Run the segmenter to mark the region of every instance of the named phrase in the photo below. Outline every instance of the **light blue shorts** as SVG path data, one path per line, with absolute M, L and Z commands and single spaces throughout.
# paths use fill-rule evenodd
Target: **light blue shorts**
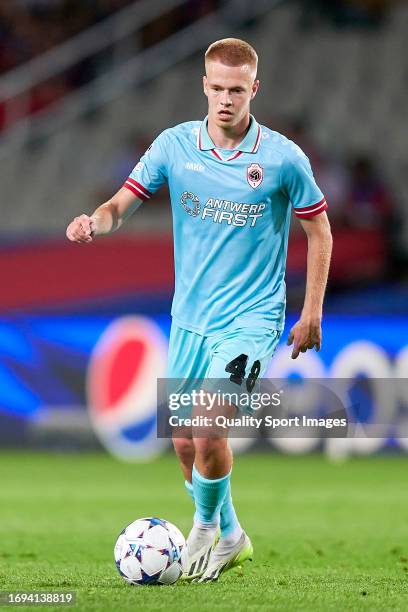
M 189 381 L 195 381 L 199 379 L 205 379 L 205 385 L 207 389 L 213 383 L 213 391 L 217 386 L 217 381 L 223 380 L 223 390 L 227 392 L 251 392 L 256 381 L 263 377 L 275 352 L 281 335 L 280 331 L 262 327 L 224 329 L 215 335 L 205 336 L 181 328 L 173 323 L 171 328 L 168 359 L 168 379 L 184 380 L 184 390 L 189 390 Z M 248 410 L 237 405 L 244 413 Z

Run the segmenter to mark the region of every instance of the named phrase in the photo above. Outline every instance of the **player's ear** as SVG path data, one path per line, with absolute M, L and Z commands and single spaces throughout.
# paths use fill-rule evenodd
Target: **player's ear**
M 260 83 L 258 79 L 256 79 L 253 84 L 252 87 L 251 100 L 255 97 L 259 88 Z
M 203 89 L 206 96 L 208 96 L 208 91 L 207 78 L 205 74 L 203 77 Z

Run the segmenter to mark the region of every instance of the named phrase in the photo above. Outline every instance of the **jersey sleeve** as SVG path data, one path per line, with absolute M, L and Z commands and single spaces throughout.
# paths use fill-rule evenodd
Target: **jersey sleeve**
M 324 212 L 328 207 L 325 197 L 316 183 L 313 174 L 309 160 L 305 154 L 298 147 L 298 153 L 285 158 L 282 164 L 281 175 L 281 187 L 288 197 L 293 207 L 294 212 L 297 217 L 301 219 L 307 219 Z
M 165 133 L 161 133 L 155 140 L 138 162 L 125 182 L 123 186 L 133 192 L 135 196 L 144 201 L 148 200 L 167 180 L 167 161 L 166 138 Z

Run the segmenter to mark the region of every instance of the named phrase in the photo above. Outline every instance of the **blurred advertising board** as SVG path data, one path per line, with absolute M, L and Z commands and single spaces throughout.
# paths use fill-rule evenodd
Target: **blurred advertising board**
M 0 445 L 57 447 L 76 450 L 102 446 L 118 457 L 130 460 L 147 459 L 159 453 L 170 444 L 168 440 L 156 440 L 156 380 L 166 376 L 166 356 L 171 321 L 168 315 L 155 313 L 153 305 L 138 316 L 122 312 L 103 315 L 83 314 L 13 315 L 0 320 Z M 387 422 L 389 426 L 382 437 L 368 438 L 356 434 L 354 440 L 306 438 L 286 438 L 263 441 L 263 447 L 292 453 L 307 452 L 323 448 L 333 456 L 341 456 L 352 452 L 369 454 L 385 449 L 408 450 L 408 439 L 403 434 L 408 418 L 408 318 L 377 316 L 370 317 L 329 315 L 325 317 L 323 330 L 324 338 L 321 353 L 309 351 L 294 361 L 290 359 L 290 349 L 285 343 L 293 318 L 288 316 L 285 332 L 267 375 L 271 378 L 345 379 L 352 390 L 354 380 L 363 378 L 369 381 L 370 404 L 372 412 L 384 411 L 383 423 Z M 251 438 L 231 441 L 237 451 L 251 448 L 261 441 Z

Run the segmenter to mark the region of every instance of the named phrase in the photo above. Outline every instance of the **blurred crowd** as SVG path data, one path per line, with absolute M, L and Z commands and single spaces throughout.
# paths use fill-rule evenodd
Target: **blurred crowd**
M 0 76 L 51 49 L 137 0 L 0 0 Z M 102 52 L 83 60 L 70 69 L 32 87 L 26 99 L 9 101 L 7 106 L 0 101 L 0 129 L 12 124 L 27 113 L 35 113 L 61 99 L 68 93 L 90 81 L 99 73 L 102 65 L 106 66 L 115 54 L 114 49 L 107 49 Z M 367 26 L 380 25 L 384 20 L 391 6 L 399 0 L 298 0 L 301 6 L 301 26 L 310 27 L 326 18 L 337 26 Z M 154 20 L 143 28 L 132 40 L 135 50 L 153 45 L 172 33 L 223 5 L 226 0 L 185 0 L 182 6 L 177 7 Z
M 128 4 L 132 0 L 48 0 L 0 0 L 0 75 L 5 73 L 46 52 Z M 61 99 L 69 92 L 88 79 L 90 66 L 85 62 L 72 69 L 33 86 L 26 97 L 9 101 L 8 105 L 0 100 L 0 129 L 6 125 L 10 125 L 27 113 L 34 113 Z
M 68 0 L 1 0 L 0 7 L 0 73 L 7 71 L 41 54 L 102 19 L 128 4 L 132 1 L 130 0 Z
M 321 147 L 316 142 L 305 118 L 297 118 L 279 123 L 275 128 L 297 143 L 309 157 L 315 177 L 329 204 L 329 216 L 333 232 L 345 240 L 337 240 L 337 247 L 347 249 L 355 236 L 360 245 L 361 251 L 360 256 L 366 259 L 368 276 L 390 278 L 399 276 L 403 265 L 403 253 L 398 251 L 399 213 L 395 195 L 391 188 L 379 159 L 375 158 L 370 150 L 345 151 L 341 154 L 336 154 L 331 151 Z M 347 259 L 348 255 L 345 251 L 343 258 Z M 357 271 L 360 262 L 355 262 Z
M 0 0 L 0 76 L 34 58 L 50 50 L 128 5 L 133 4 L 134 0 Z M 99 74 L 101 65 L 111 61 L 116 51 L 112 47 L 83 60 L 72 68 L 35 85 L 30 90 L 27 97 L 21 100 L 15 99 L 5 104 L 0 101 L 0 130 L 6 126 L 10 126 L 27 113 L 33 114 L 60 100 L 68 93 L 90 81 Z M 155 19 L 136 34 L 131 36 L 129 48 L 139 49 L 149 47 L 174 32 L 208 13 L 219 6 L 223 0 L 187 0 L 184 4 Z
M 325 19 L 333 25 L 340 28 L 349 27 L 364 27 L 373 28 L 381 26 L 386 18 L 391 6 L 402 0 L 300 0 L 302 7 L 301 25 L 304 27 L 311 27 L 320 20 Z
M 0 7 L 0 74 L 5 72 L 45 52 L 128 5 L 133 4 L 134 0 L 1 0 Z M 221 4 L 220 0 L 187 0 L 184 6 L 175 9 L 164 16 L 152 22 L 142 33 L 142 46 L 147 46 L 161 39 L 175 30 L 206 14 Z
M 336 227 L 356 227 L 370 229 L 388 227 L 391 223 L 393 215 L 393 197 L 382 174 L 381 170 L 368 152 L 355 152 L 347 154 L 345 159 L 323 150 L 316 144 L 305 120 L 297 118 L 282 125 L 281 131 L 300 146 L 309 157 L 316 179 L 322 190 L 326 194 L 330 207 L 330 216 L 332 224 Z
M 384 242 L 384 270 L 396 270 L 395 262 L 398 258 L 393 244 L 398 221 L 394 197 L 376 160 L 365 151 L 351 152 L 340 159 L 328 151 L 324 151 L 316 144 L 305 120 L 300 118 L 282 122 L 264 121 L 271 129 L 276 129 L 295 141 L 309 156 L 317 181 L 329 201 L 331 222 L 335 231 L 376 231 Z M 135 0 L 0 0 L 0 74 L 8 71 L 50 49 L 129 4 Z M 337 27 L 357 26 L 378 27 L 383 23 L 392 4 L 400 0 L 298 0 L 302 7 L 301 26 L 310 27 L 324 18 Z M 74 68 L 33 87 L 28 98 L 28 103 L 23 112 L 34 113 L 53 103 L 94 77 L 98 70 L 99 56 L 81 62 Z M 174 31 L 185 26 L 221 6 L 224 0 L 186 0 L 185 4 L 152 22 L 141 31 L 137 43 L 138 48 L 153 45 Z M 150 143 L 151 135 L 139 134 L 130 138 L 112 164 L 109 181 L 102 180 L 97 198 L 103 200 L 114 192 Z M 19 117 L 10 117 L 9 110 L 19 106 L 12 104 L 7 108 L 0 101 L 0 129 Z
M 70 38 L 137 0 L 0 0 L 0 76 L 59 45 Z M 108 47 L 101 52 L 85 58 L 70 69 L 34 85 L 21 99 L 16 98 L 5 102 L 0 100 L 0 130 L 12 125 L 28 113 L 33 114 L 61 100 L 64 96 L 91 81 L 99 74 L 102 66 L 106 66 L 116 56 L 114 47 Z M 302 8 L 300 21 L 302 26 L 308 28 L 325 18 L 337 26 L 378 26 L 383 22 L 391 5 L 400 0 L 298 0 Z M 167 12 L 144 27 L 136 35 L 132 34 L 127 41 L 122 41 L 124 48 L 137 50 L 153 45 L 172 33 L 223 5 L 226 0 L 185 0 L 184 4 Z

